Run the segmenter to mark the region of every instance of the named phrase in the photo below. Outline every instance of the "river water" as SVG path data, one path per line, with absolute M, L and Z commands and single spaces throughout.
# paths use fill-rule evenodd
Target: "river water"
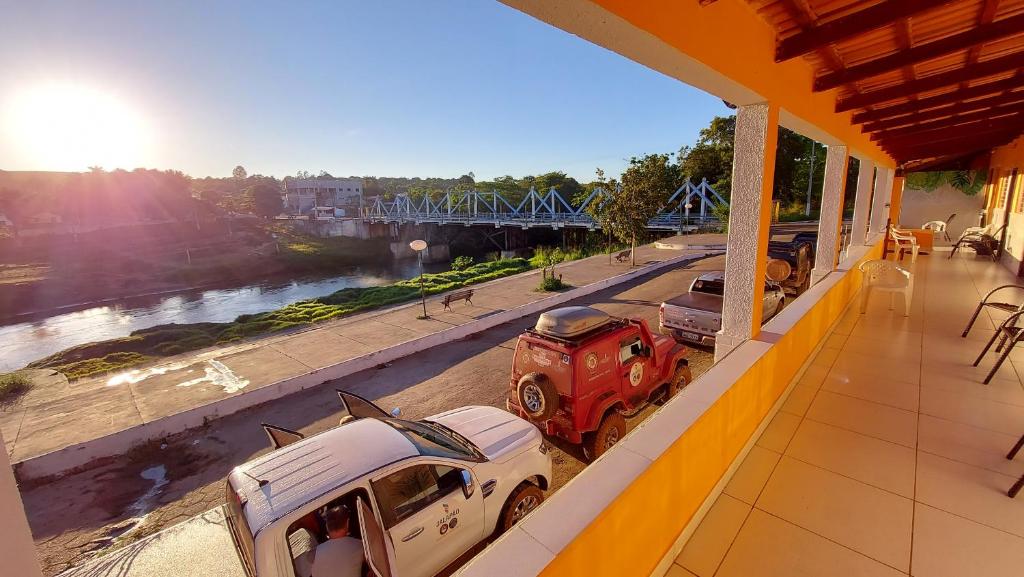
M 305 278 L 285 280 L 271 280 L 238 288 L 188 291 L 165 295 L 133 298 L 75 311 L 44 316 L 30 321 L 0 326 L 0 372 L 21 368 L 28 363 L 76 345 L 126 336 L 133 331 L 167 323 L 224 322 L 234 320 L 237 316 L 271 310 L 302 300 L 326 295 L 343 288 L 377 286 L 417 276 L 418 272 L 417 260 L 401 260 L 377 264 L 356 266 L 330 278 Z M 428 266 L 427 273 L 446 269 L 445 265 Z

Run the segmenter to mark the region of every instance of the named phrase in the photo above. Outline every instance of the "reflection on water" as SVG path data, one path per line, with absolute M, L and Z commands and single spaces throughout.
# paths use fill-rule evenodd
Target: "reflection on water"
M 17 369 L 32 361 L 76 345 L 126 336 L 133 331 L 167 323 L 224 322 L 234 320 L 237 316 L 271 310 L 302 300 L 326 295 L 343 288 L 377 286 L 416 276 L 418 272 L 416 260 L 404 260 L 351 268 L 340 275 L 327 278 L 313 278 L 266 282 L 234 289 L 196 291 L 172 295 L 127 299 L 120 302 L 0 327 L 0 372 Z M 428 266 L 426 271 L 446 269 Z

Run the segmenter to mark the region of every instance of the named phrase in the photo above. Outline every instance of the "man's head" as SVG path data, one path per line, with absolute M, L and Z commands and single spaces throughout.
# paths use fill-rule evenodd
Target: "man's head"
M 345 537 L 349 535 L 350 517 L 350 513 L 349 508 L 345 505 L 339 505 L 328 510 L 325 515 L 325 522 L 327 531 L 329 538 L 334 539 Z

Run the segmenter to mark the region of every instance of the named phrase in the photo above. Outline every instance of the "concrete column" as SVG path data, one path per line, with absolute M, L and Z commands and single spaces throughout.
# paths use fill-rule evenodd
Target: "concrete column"
M 868 159 L 860 158 L 853 219 L 851 230 L 851 246 L 864 246 L 867 235 L 872 186 L 873 182 L 874 163 Z
M 889 205 L 888 218 L 895 224 L 900 224 L 900 219 L 902 195 L 904 187 L 904 177 L 901 175 L 893 178 L 889 200 Z
M 0 554 L 5 575 L 32 577 L 42 577 L 42 574 L 30 528 L 28 524 L 20 494 L 13 473 L 7 451 L 4 449 L 0 451 L 0 498 Z M 0 435 L 0 448 L 5 447 L 2 435 Z
M 869 229 L 869 236 L 877 234 L 884 234 L 888 213 L 887 206 L 891 189 L 892 177 L 892 170 L 884 167 L 877 167 L 876 171 L 874 187 L 874 193 L 871 210 L 871 217 Z
M 814 268 L 812 272 L 811 283 L 815 284 L 834 269 L 839 246 L 839 235 L 841 225 L 849 154 L 848 147 L 840 145 L 830 145 L 827 150 L 826 162 Z
M 760 332 L 767 251 L 770 223 L 779 110 L 775 104 L 761 103 L 737 108 L 729 224 L 725 269 L 725 287 L 723 300 L 722 327 L 716 338 L 715 361 L 719 360 L 744 341 L 754 337 Z

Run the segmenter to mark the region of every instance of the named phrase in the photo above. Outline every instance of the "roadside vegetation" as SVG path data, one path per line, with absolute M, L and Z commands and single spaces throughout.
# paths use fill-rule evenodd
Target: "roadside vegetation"
M 297 302 L 276 310 L 257 314 L 241 315 L 231 322 L 223 323 L 168 324 L 137 331 L 126 337 L 76 346 L 31 363 L 29 368 L 51 368 L 61 372 L 71 379 L 127 368 L 156 358 L 169 356 L 216 345 L 228 344 L 245 338 L 314 324 L 353 313 L 412 300 L 420 296 L 420 278 L 416 277 L 385 286 L 343 289 L 326 296 Z M 528 260 L 516 258 L 474 264 L 464 269 L 423 275 L 423 284 L 426 294 L 431 295 L 520 273 L 533 268 Z
M 29 391 L 31 387 L 31 380 L 23 374 L 15 372 L 13 373 L 0 374 L 0 407 L 4 407 L 17 401 L 23 395 Z

